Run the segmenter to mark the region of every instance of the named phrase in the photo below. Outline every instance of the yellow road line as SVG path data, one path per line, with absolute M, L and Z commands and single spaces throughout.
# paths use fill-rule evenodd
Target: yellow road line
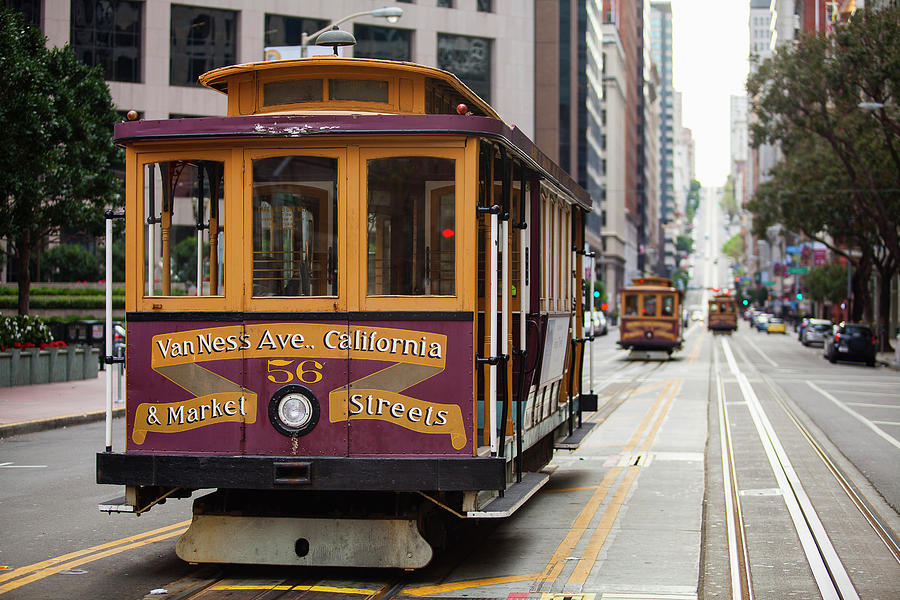
M 647 413 L 642 422 L 622 451 L 623 454 L 630 453 L 638 443 L 652 420 L 658 409 L 663 403 L 672 384 L 671 380 L 666 383 L 664 390 L 659 395 L 651 408 Z
M 114 541 L 105 543 L 49 559 L 30 565 L 17 568 L 0 576 L 0 582 L 7 581 L 44 568 L 57 565 L 61 562 L 80 557 L 101 550 L 162 533 L 177 528 L 183 528 L 190 524 L 190 520 L 185 521 Z
M 307 585 L 299 585 L 295 586 L 287 585 L 235 585 L 222 584 L 213 586 L 208 589 L 218 591 L 264 591 L 272 590 L 283 591 L 308 591 L 363 595 L 371 595 L 377 593 L 378 590 L 354 588 L 348 588 L 329 586 Z
M 622 467 L 613 467 L 607 474 L 574 522 L 569 531 L 552 556 L 544 570 L 537 579 L 540 583 L 557 578 L 565 565 L 565 558 L 569 557 L 574 548 L 586 530 L 622 469 Z
M 570 583 L 584 583 L 589 575 L 624 503 L 632 485 L 639 472 L 639 467 L 630 467 L 606 509 L 582 554 L 581 559 L 576 565 L 568 581 Z M 671 388 L 667 387 L 668 392 L 664 404 L 657 414 L 653 426 L 638 452 L 645 452 L 649 450 L 655 438 L 671 407 L 673 401 L 680 389 L 683 380 L 677 380 Z
M 418 596 L 423 596 L 448 592 L 477 587 L 495 585 L 525 581 L 532 581 L 541 576 L 538 574 L 528 574 L 524 575 L 509 576 L 457 582 L 433 586 L 425 586 L 417 588 L 405 588 L 402 593 Z
M 704 342 L 707 336 L 699 336 L 692 346 L 687 363 L 691 364 L 695 363 L 698 358 Z
M 62 571 L 66 570 L 132 549 L 180 535 L 186 531 L 187 527 L 176 530 L 121 546 L 116 547 L 77 559 L 61 563 L 51 567 L 42 569 L 32 574 L 0 586 L 0 595 L 28 584 L 42 579 Z M 104 546 L 114 545 L 120 542 L 114 542 Z M 172 529 L 169 527 L 163 529 Z M 80 552 L 88 552 L 89 550 Z M 49 559 L 52 561 L 57 559 Z
M 571 583 L 576 582 L 584 582 L 591 571 L 613 525 L 629 491 L 641 467 L 629 467 L 623 480 L 614 495 L 583 552 L 581 558 L 576 565 L 568 581 Z

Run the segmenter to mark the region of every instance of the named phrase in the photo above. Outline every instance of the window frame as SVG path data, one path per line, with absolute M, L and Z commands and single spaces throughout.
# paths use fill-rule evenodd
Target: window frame
M 347 149 L 331 147 L 264 147 L 264 148 L 243 148 L 243 172 L 242 240 L 241 255 L 245 260 L 244 275 L 245 284 L 242 294 L 245 310 L 252 311 L 344 311 L 348 309 L 349 280 L 352 275 L 350 268 L 348 245 L 349 226 L 347 176 Z M 337 159 L 336 199 L 338 224 L 335 245 L 337 249 L 337 296 L 253 296 L 253 160 L 282 156 L 316 157 Z
M 201 147 L 163 150 L 151 149 L 134 152 L 134 160 L 129 160 L 126 181 L 132 181 L 131 197 L 135 200 L 134 210 L 139 214 L 139 218 L 127 220 L 126 242 L 130 245 L 132 262 L 129 266 L 136 277 L 127 279 L 135 301 L 126 303 L 129 310 L 150 312 L 201 311 L 232 311 L 240 309 L 240 270 L 243 266 L 238 247 L 228 235 L 224 235 L 224 261 L 222 269 L 224 284 L 220 294 L 213 296 L 148 296 L 145 287 L 147 275 L 145 248 L 147 241 L 147 216 L 144 211 L 144 181 L 146 164 L 178 160 L 206 160 L 222 162 L 224 166 L 223 183 L 223 229 L 239 222 L 239 204 L 234 200 L 240 192 L 240 177 L 234 178 L 235 157 L 231 149 L 208 149 Z
M 470 285 L 465 279 L 465 258 L 473 246 L 470 220 L 465 218 L 474 211 L 474 206 L 470 206 L 474 191 L 467 189 L 472 183 L 466 173 L 469 158 L 463 146 L 454 144 L 436 145 L 417 144 L 411 140 L 406 143 L 389 146 L 368 146 L 359 148 L 358 165 L 358 175 L 359 187 L 356 206 L 359 215 L 357 233 L 349 239 L 350 256 L 365 257 L 355 261 L 357 272 L 353 280 L 357 288 L 356 296 L 362 311 L 433 310 L 463 310 Z M 373 159 L 412 157 L 443 158 L 454 160 L 455 184 L 455 225 L 454 266 L 455 272 L 454 295 L 368 295 L 368 162 Z

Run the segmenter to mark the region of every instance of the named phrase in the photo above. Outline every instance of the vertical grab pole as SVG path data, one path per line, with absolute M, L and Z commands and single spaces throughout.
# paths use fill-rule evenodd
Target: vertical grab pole
M 146 218 L 148 229 L 147 278 L 147 296 L 154 296 L 154 280 L 155 276 L 154 269 L 155 242 L 154 238 L 155 222 L 155 169 L 153 164 L 149 164 L 146 172 L 148 176 L 145 180 L 144 185 L 147 186 L 148 202 L 148 214 Z M 149 184 L 146 182 L 149 178 Z
M 594 322 L 595 312 L 594 294 L 596 279 L 596 261 L 594 252 L 589 252 L 590 282 L 589 292 L 590 312 L 590 320 L 591 324 L 590 329 L 590 336 L 591 340 L 589 348 L 589 393 L 593 395 L 593 384 L 594 380 L 593 371 L 593 361 L 594 357 L 593 346 L 593 340 L 595 335 Z M 588 244 L 585 242 L 585 248 L 588 252 Z
M 202 237 L 204 224 L 204 169 L 202 163 L 198 168 L 198 177 L 199 189 L 197 211 L 197 221 L 196 226 L 197 234 L 196 238 L 197 244 L 196 259 L 196 267 L 197 287 L 196 296 L 202 296 L 202 285 L 203 243 Z
M 105 354 L 103 358 L 104 362 L 112 355 L 112 215 L 108 212 L 106 216 L 105 265 L 105 315 L 106 319 L 105 332 Z M 112 364 L 105 369 L 106 375 L 106 403 L 105 426 L 105 446 L 107 452 L 112 452 L 112 417 L 113 395 Z
M 498 248 L 499 244 L 498 233 L 498 215 L 496 211 L 491 211 L 490 234 L 491 239 L 489 267 L 490 276 L 489 297 L 489 305 L 487 318 L 490 325 L 490 337 L 489 348 L 490 358 L 497 357 L 497 317 L 498 305 L 497 301 L 498 285 L 497 271 L 498 261 Z M 496 402 L 497 394 L 497 366 L 495 362 L 489 366 L 489 403 L 490 441 L 491 455 L 496 457 L 498 449 Z

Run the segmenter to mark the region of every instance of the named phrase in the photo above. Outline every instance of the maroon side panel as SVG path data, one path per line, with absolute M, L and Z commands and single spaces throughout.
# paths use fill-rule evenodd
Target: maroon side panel
M 472 455 L 472 323 L 467 321 L 384 322 L 367 321 L 348 325 L 347 321 L 281 322 L 193 322 L 128 321 L 127 424 L 127 452 L 294 456 L 403 455 Z M 319 410 L 317 425 L 299 436 L 280 432 L 270 421 L 270 405 L 287 386 L 302 386 L 315 400 Z

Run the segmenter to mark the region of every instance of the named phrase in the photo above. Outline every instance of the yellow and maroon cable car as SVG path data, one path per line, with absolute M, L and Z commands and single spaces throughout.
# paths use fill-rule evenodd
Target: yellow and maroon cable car
M 738 324 L 738 316 L 737 303 L 735 298 L 727 294 L 719 294 L 708 300 L 708 313 L 707 324 L 708 330 L 733 332 L 737 330 Z
M 106 510 L 142 512 L 161 500 L 209 487 L 217 491 L 195 500 L 193 524 L 175 546 L 180 557 L 192 562 L 421 567 L 432 558 L 432 513 L 476 518 L 509 516 L 548 479 L 541 471 L 558 443 L 578 438 L 582 358 L 580 252 L 590 196 L 531 142 L 450 73 L 419 65 L 333 56 L 232 66 L 205 73 L 200 83 L 227 96 L 227 117 L 123 122 L 116 127 L 116 140 L 126 148 L 127 343 L 126 447 L 97 454 L 98 483 L 126 485 L 125 501 L 100 506 Z
M 636 358 L 645 357 L 653 357 L 664 352 L 666 357 L 681 348 L 683 340 L 681 316 L 682 291 L 674 286 L 672 280 L 667 278 L 646 276 L 632 279 L 632 285 L 620 289 L 621 316 L 619 328 L 620 338 L 617 343 L 624 348 L 632 351 L 631 356 Z

